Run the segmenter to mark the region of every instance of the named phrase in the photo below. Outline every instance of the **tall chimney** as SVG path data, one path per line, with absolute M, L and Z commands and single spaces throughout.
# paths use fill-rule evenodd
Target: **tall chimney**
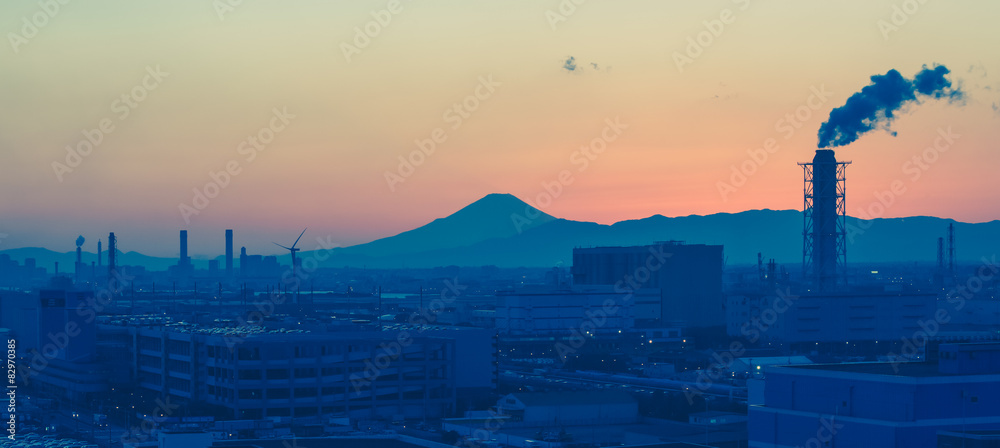
M 98 267 L 102 266 L 102 243 L 99 239 L 97 247 L 97 265 Z
M 112 231 L 109 235 L 108 256 L 108 288 L 112 298 L 117 292 L 117 280 L 115 277 L 117 276 L 116 255 L 117 249 L 116 245 L 117 243 L 115 235 Z
M 82 259 L 82 248 L 79 246 L 77 246 L 76 251 L 76 261 L 74 266 L 75 268 L 75 282 L 77 283 L 81 282 L 83 266 Z
M 820 291 L 828 291 L 846 283 L 846 249 L 845 180 L 846 165 L 851 162 L 837 162 L 834 150 L 818 149 L 812 162 L 801 164 L 804 169 L 804 234 L 803 259 L 804 275 L 812 280 L 813 286 Z
M 248 255 L 247 254 L 246 247 L 241 247 L 240 262 L 241 272 L 241 276 L 246 277 L 249 275 L 249 272 L 247 264 L 247 259 Z
M 186 265 L 188 261 L 188 235 L 187 230 L 180 230 L 180 257 L 179 264 Z
M 233 275 L 233 259 L 234 255 L 233 250 L 233 230 L 228 228 L 225 232 L 226 248 L 225 262 L 226 276 L 227 278 L 231 278 Z
M 955 240 L 954 223 L 950 223 L 948 227 L 948 271 L 950 275 L 954 276 L 955 272 L 956 255 L 955 248 Z

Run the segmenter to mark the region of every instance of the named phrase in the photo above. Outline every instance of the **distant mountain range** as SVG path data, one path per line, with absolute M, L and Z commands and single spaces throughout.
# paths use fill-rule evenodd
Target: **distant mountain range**
M 756 264 L 758 251 L 782 264 L 801 263 L 803 222 L 802 212 L 792 210 L 755 210 L 732 214 L 724 213 L 669 218 L 659 215 L 607 225 L 556 218 L 541 212 L 510 194 L 490 194 L 446 217 L 409 231 L 363 244 L 335 249 L 329 254 L 301 252 L 299 258 L 327 259 L 320 265 L 327 267 L 364 266 L 371 268 L 416 268 L 453 265 L 464 266 L 537 267 L 568 266 L 572 264 L 572 248 L 577 247 L 648 244 L 658 241 L 679 240 L 691 244 L 723 244 L 728 264 Z M 970 261 L 1000 253 L 1000 221 L 973 224 L 932 217 L 917 217 L 864 220 L 848 217 L 848 263 L 883 262 L 933 262 L 936 258 L 937 238 L 945 236 L 949 224 L 955 223 L 957 259 Z M 21 248 L 0 251 L 19 261 L 32 256 L 39 265 L 50 269 L 57 260 L 69 273 L 75 257 L 74 252 L 60 253 L 41 248 Z M 123 264 L 142 265 L 151 270 L 163 270 L 176 263 L 176 259 L 151 257 L 131 252 L 119 256 Z M 280 260 L 289 264 L 288 255 Z

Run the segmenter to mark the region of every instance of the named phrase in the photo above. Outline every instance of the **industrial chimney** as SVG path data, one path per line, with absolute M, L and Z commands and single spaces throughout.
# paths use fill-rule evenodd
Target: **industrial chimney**
M 82 257 L 82 244 L 86 241 L 82 235 L 77 238 L 76 243 L 76 260 L 74 265 L 75 269 L 75 282 L 79 283 L 81 282 L 83 266 Z
M 180 230 L 180 254 L 179 265 L 184 266 L 188 264 L 188 235 L 187 230 Z
M 117 267 L 116 263 L 117 241 L 114 232 L 109 233 L 108 256 L 108 288 L 112 298 L 117 292 Z
M 829 291 L 846 284 L 846 219 L 845 196 L 846 166 L 852 162 L 837 162 L 833 149 L 818 149 L 812 163 L 800 163 L 804 171 L 804 210 L 803 253 L 803 275 L 812 282 L 813 287 L 820 291 Z
M 233 230 L 228 229 L 225 231 L 226 251 L 225 258 L 226 278 L 233 278 L 233 259 L 234 255 L 233 248 Z

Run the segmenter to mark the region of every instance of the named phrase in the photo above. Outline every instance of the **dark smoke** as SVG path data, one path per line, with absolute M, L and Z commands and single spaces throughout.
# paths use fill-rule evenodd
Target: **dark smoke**
M 894 69 L 883 75 L 875 75 L 870 78 L 872 82 L 850 97 L 844 105 L 831 111 L 829 119 L 821 125 L 818 135 L 819 139 L 818 147 L 823 148 L 839 147 L 854 142 L 862 135 L 875 129 L 884 129 L 895 136 L 895 132 L 890 129 L 891 122 L 896 118 L 896 114 L 912 103 L 919 104 L 922 98 L 947 99 L 951 102 L 960 101 L 964 98 L 964 93 L 958 86 L 954 87 L 946 75 L 951 71 L 942 65 L 935 65 L 932 69 L 926 66 L 910 80 L 904 77 Z

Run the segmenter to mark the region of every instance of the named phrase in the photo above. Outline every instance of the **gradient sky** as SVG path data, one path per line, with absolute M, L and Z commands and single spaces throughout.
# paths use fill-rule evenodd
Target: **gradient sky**
M 908 188 L 881 216 L 931 215 L 973 222 L 1000 219 L 1000 192 L 995 181 L 1000 163 L 1000 28 L 1000 2 L 929 0 L 885 39 L 877 22 L 890 22 L 897 1 L 852 0 L 833 2 L 771 1 L 728 1 L 588 0 L 553 29 L 545 15 L 559 7 L 560 0 L 401 0 L 402 10 L 348 63 L 341 49 L 388 1 L 244 0 L 221 18 L 211 0 L 177 0 L 169 2 L 69 1 L 15 53 L 8 33 L 22 33 L 22 19 L 43 11 L 36 1 L 0 2 L 0 27 L 9 42 L 0 49 L 0 235 L 0 249 L 36 245 L 69 252 L 78 233 L 88 237 L 86 250 L 115 230 L 123 250 L 175 257 L 177 229 L 190 230 L 193 254 L 219 254 L 223 228 L 236 228 L 237 243 L 254 253 L 278 253 L 270 241 L 290 243 L 302 228 L 346 246 L 397 233 L 446 215 L 491 192 L 511 193 L 533 203 L 562 170 L 572 170 L 575 180 L 542 210 L 559 217 L 608 223 L 658 214 L 672 216 L 761 209 L 801 209 L 801 169 L 794 163 L 811 159 L 819 124 L 872 76 L 895 68 L 908 77 L 932 62 L 947 65 L 969 95 L 964 106 L 928 102 L 908 111 L 892 125 L 898 136 L 876 131 L 837 152 L 849 161 L 848 212 L 857 215 L 897 178 Z M 449 137 L 405 182 L 390 190 L 384 176 L 438 127 Z M 116 129 L 60 183 L 51 167 L 106 117 Z M 202 212 L 185 223 L 178 208 L 232 160 L 243 169 Z M 722 198 L 717 185 L 769 137 L 781 146 L 738 190 Z M 727 8 L 736 18 L 681 72 L 672 57 Z M 236 148 L 267 124 L 276 106 L 296 116 L 251 163 Z M 915 181 L 902 168 L 949 126 L 962 137 Z M 443 112 L 475 91 L 480 76 L 502 83 L 457 130 L 444 120 Z M 582 171 L 571 160 L 575 151 L 601 135 L 606 119 L 617 117 L 629 127 Z M 116 99 L 141 84 L 148 66 L 170 73 L 125 120 L 112 108 Z M 775 128 L 776 122 L 806 103 L 811 88 L 824 86 L 832 95 L 789 139 Z M 572 73 L 562 66 L 571 55 L 578 65 Z

